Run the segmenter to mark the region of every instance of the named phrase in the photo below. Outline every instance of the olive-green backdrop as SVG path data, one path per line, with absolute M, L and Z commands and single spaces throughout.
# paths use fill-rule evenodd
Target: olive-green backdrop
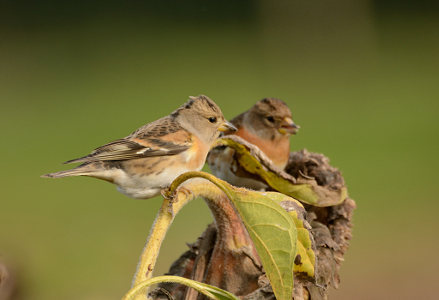
M 161 201 L 159 197 L 144 201 L 127 198 L 108 183 L 88 178 L 42 179 L 41 174 L 63 169 L 61 162 L 86 154 L 95 147 L 124 136 L 143 124 L 168 114 L 193 95 L 206 94 L 219 104 L 227 118 L 231 118 L 266 96 L 282 98 L 291 107 L 295 122 L 301 125 L 300 133 L 292 138 L 291 150 L 305 149 L 326 154 L 343 172 L 351 195 L 359 204 L 354 219 L 354 237 L 341 271 L 341 289 L 331 292 L 331 299 L 436 299 L 439 242 L 437 231 L 439 227 L 437 178 L 439 134 L 439 6 L 432 1 L 319 1 L 192 1 L 64 2 L 2 1 L 0 12 L 0 126 L 1 141 L 0 257 L 16 275 L 18 299 L 118 299 L 128 290 L 140 254 Z M 160 256 L 157 274 L 162 274 L 186 247 L 185 242 L 193 242 L 212 218 L 203 200 L 196 200 L 183 210 L 169 233 Z

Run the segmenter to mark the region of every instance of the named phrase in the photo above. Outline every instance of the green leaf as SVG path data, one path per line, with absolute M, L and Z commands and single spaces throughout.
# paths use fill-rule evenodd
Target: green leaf
M 303 220 L 299 219 L 296 211 L 290 211 L 289 213 L 293 218 L 296 225 L 298 238 L 297 241 L 297 251 L 296 256 L 294 262 L 294 266 L 293 271 L 297 273 L 303 273 L 312 278 L 314 278 L 315 272 L 315 255 L 314 251 L 312 247 L 312 242 L 309 230 L 304 227 Z
M 215 146 L 225 146 L 230 147 L 235 150 L 235 159 L 238 165 L 244 172 L 250 173 L 252 178 L 257 177 L 275 190 L 281 193 L 292 197 L 302 202 L 316 206 L 330 206 L 339 204 L 348 197 L 346 188 L 334 191 L 318 185 L 314 180 L 309 180 L 301 179 L 302 182 L 296 182 L 296 179 L 290 175 L 280 170 L 276 170 L 265 156 L 259 152 L 253 150 L 254 146 L 242 140 L 235 137 L 225 137 L 216 142 Z
M 240 215 L 243 222 L 246 227 L 260 257 L 266 273 L 277 299 L 282 300 L 290 300 L 292 296 L 293 282 L 293 266 L 296 250 L 297 233 L 294 222 L 289 214 L 280 206 L 269 197 L 275 193 L 265 193 L 243 190 L 239 192 L 235 192 L 231 199 Z
M 315 254 L 313 246 L 311 231 L 305 227 L 303 219 L 299 217 L 298 212 L 302 214 L 305 210 L 300 202 L 292 198 L 279 193 L 270 192 L 270 198 L 286 209 L 291 217 L 292 217 L 296 227 L 297 233 L 297 250 L 294 262 L 293 272 L 297 273 L 301 273 L 314 279 L 315 271 Z
M 143 295 L 140 293 L 145 293 L 145 289 L 149 286 L 159 283 L 164 282 L 173 282 L 183 284 L 190 287 L 207 296 L 212 299 L 219 300 L 239 300 L 239 298 L 231 293 L 228 292 L 214 286 L 213 286 L 182 277 L 176 276 L 159 276 L 144 281 L 135 286 L 124 296 L 123 300 L 131 300 Z
M 175 179 L 166 195 L 170 197 L 180 184 L 186 180 L 195 177 L 205 178 L 213 183 L 221 189 L 233 203 L 241 218 L 255 246 L 275 295 L 277 300 L 291 300 L 293 288 L 293 269 L 296 250 L 297 232 L 293 218 L 279 204 L 281 200 L 289 199 L 294 200 L 289 197 L 275 192 L 260 192 L 234 187 L 224 181 L 217 178 L 210 174 L 202 172 L 188 172 Z

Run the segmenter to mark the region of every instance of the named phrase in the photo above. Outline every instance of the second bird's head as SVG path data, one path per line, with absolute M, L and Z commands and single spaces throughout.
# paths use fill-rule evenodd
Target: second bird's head
M 300 127 L 293 122 L 291 112 L 287 105 L 281 100 L 274 98 L 266 98 L 259 101 L 246 112 L 244 121 L 246 124 L 250 124 L 251 129 L 262 136 L 266 136 L 268 138 L 273 139 L 277 137 L 288 136 L 292 134 L 296 134 Z

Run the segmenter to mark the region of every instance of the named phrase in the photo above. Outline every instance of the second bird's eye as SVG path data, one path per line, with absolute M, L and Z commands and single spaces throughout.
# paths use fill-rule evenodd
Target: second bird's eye
M 275 120 L 273 116 L 267 116 L 266 119 L 270 122 L 274 123 Z
M 215 117 L 209 117 L 208 119 L 210 123 L 215 123 L 217 120 L 217 118 Z

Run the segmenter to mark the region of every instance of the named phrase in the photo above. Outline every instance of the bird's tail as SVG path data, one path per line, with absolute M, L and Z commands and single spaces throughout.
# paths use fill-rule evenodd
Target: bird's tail
M 42 178 L 58 178 L 72 176 L 86 176 L 90 174 L 90 171 L 85 170 L 80 166 L 78 167 L 73 169 L 62 171 L 41 175 Z

